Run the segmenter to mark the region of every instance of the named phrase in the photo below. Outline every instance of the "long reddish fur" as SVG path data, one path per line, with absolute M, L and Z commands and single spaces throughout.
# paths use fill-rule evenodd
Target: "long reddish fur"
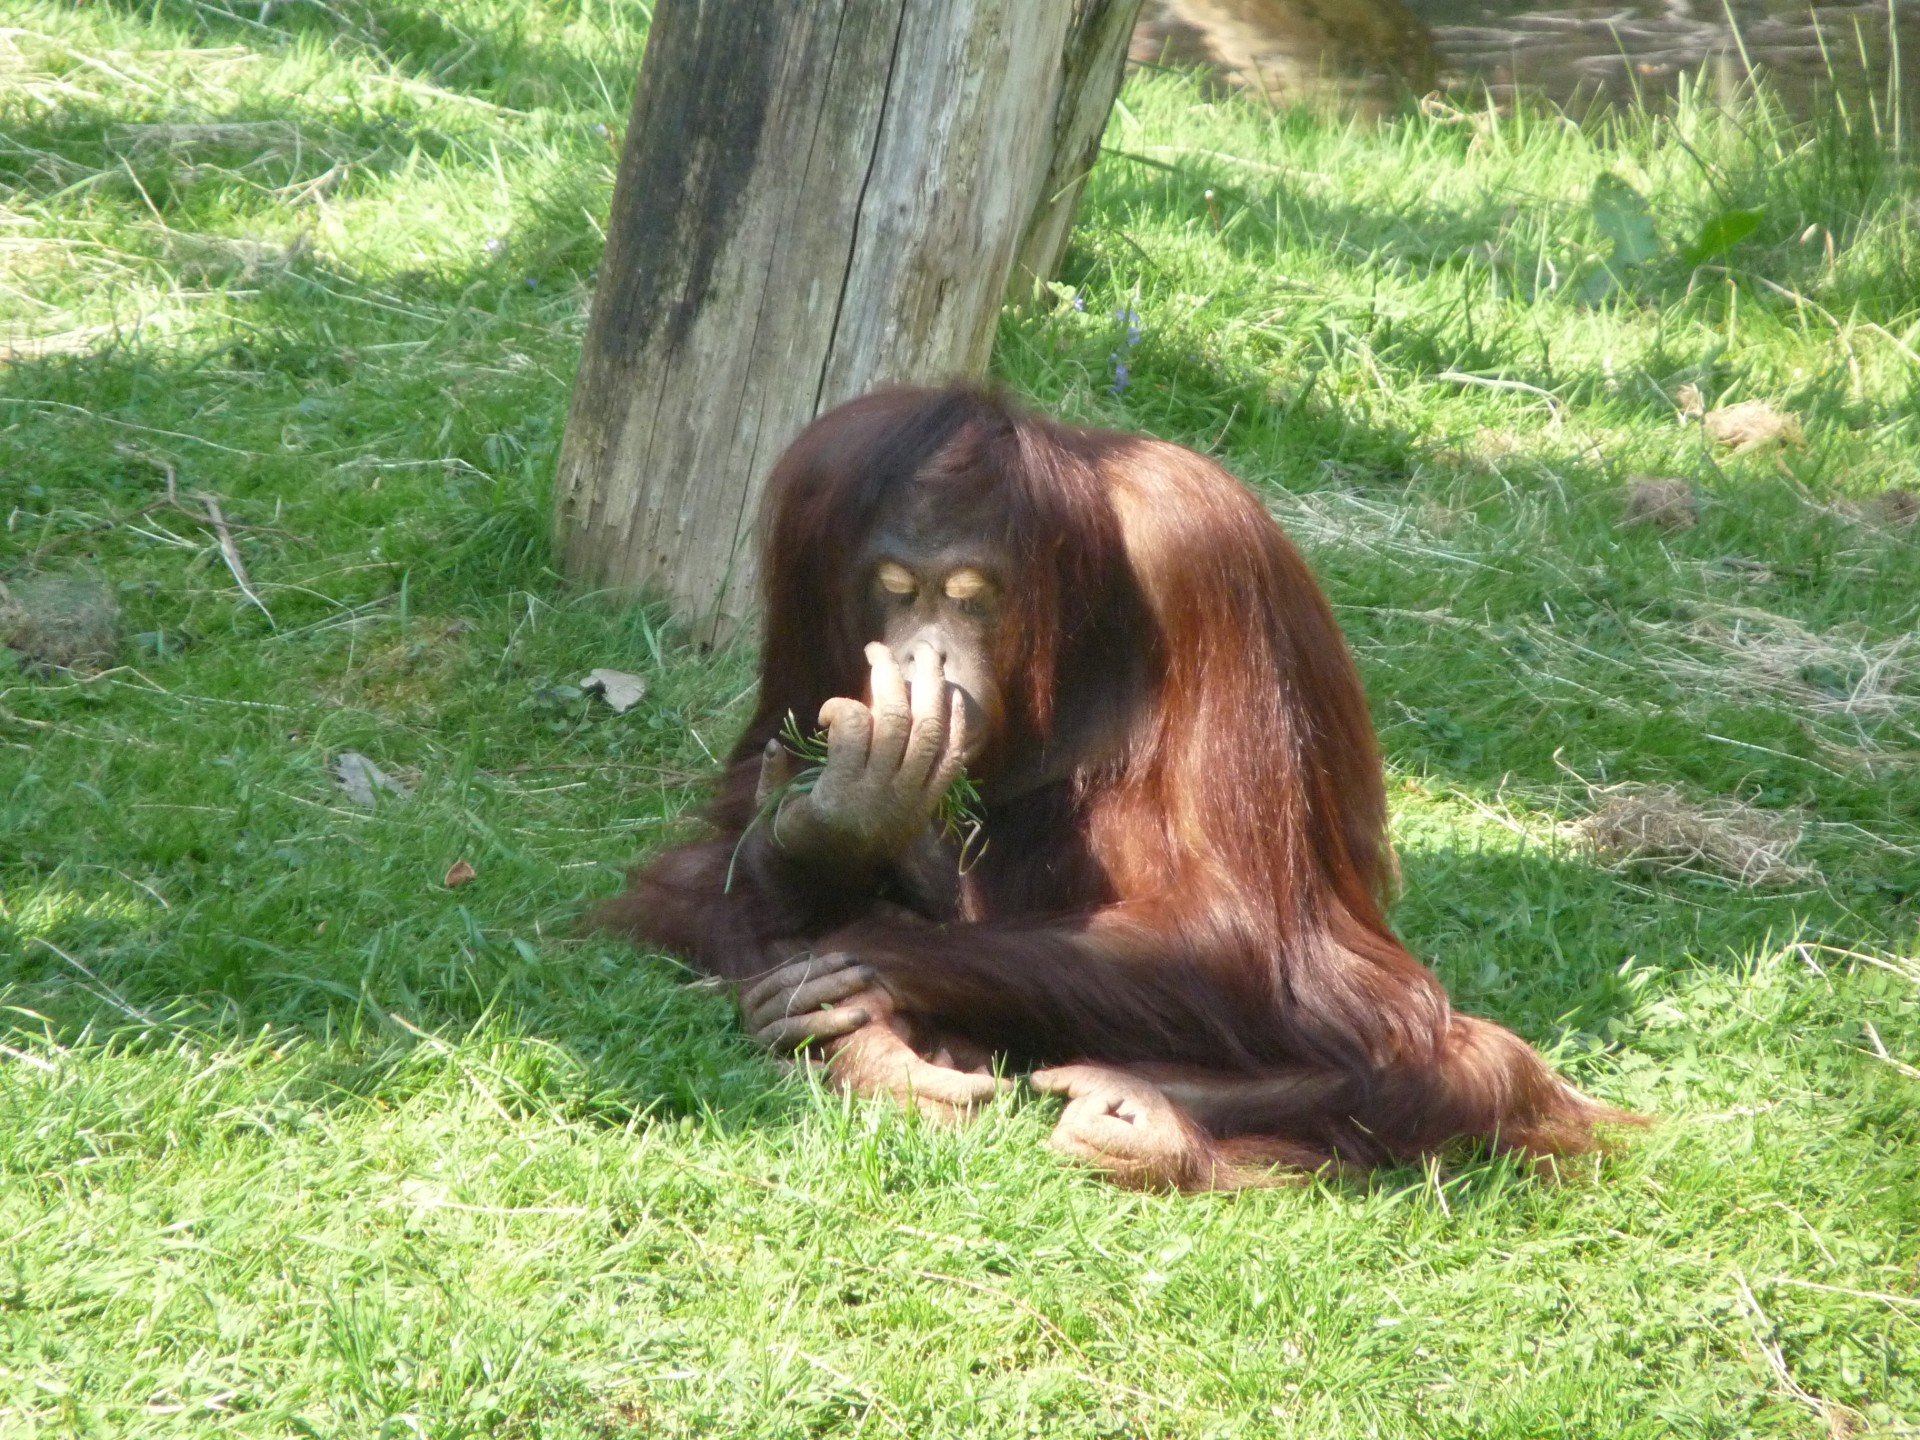
M 989 391 L 881 391 L 822 416 L 781 457 L 769 482 L 762 530 L 765 631 L 758 704 L 708 814 L 713 836 L 662 854 L 597 915 L 601 925 L 686 956 L 714 975 L 744 981 L 802 950 L 851 952 L 875 969 L 905 1014 L 1024 1062 L 1102 1061 L 1153 1077 L 1231 1157 L 1364 1167 L 1433 1153 L 1463 1138 L 1543 1157 L 1591 1150 L 1597 1120 L 1625 1118 L 1582 1097 L 1509 1030 L 1453 1012 L 1441 984 L 1393 935 L 1382 910 L 1392 879 L 1383 772 L 1359 677 L 1329 606 L 1295 547 L 1247 489 L 1213 461 L 1163 441 L 1067 426 L 1017 410 Z M 882 890 L 802 883 L 752 828 L 760 753 L 791 713 L 808 722 L 826 698 L 864 693 L 858 552 L 885 498 L 901 485 L 945 486 L 958 504 L 991 492 L 1003 529 L 983 539 L 1012 558 L 1004 725 L 983 766 L 987 850 L 943 891 L 913 877 Z M 1058 779 L 1009 794 L 994 779 L 1038 772 Z

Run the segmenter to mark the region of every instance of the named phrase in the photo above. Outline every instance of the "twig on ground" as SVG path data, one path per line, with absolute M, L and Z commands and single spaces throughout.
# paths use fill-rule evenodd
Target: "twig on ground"
M 253 588 L 244 563 L 218 502 L 212 496 L 203 494 L 198 497 L 201 501 L 216 533 L 222 555 L 228 568 L 242 593 L 267 619 L 270 625 L 277 633 L 278 625 L 270 611 Z M 171 483 L 171 469 L 168 474 Z
M 164 1024 L 163 1020 L 125 998 L 86 965 L 64 949 L 42 936 L 28 936 L 31 943 L 39 945 L 65 961 L 93 984 L 90 992 L 127 1018 L 149 1026 L 158 1027 Z
M 1445 382 L 1534 395 L 1545 402 L 1550 412 L 1552 425 L 1557 428 L 1564 418 L 1564 403 L 1550 391 L 1526 382 L 1494 377 L 1481 376 L 1455 370 L 1439 372 L 1435 379 Z
M 1904 1062 L 1895 1057 L 1889 1052 L 1876 1029 L 1871 1022 L 1864 1022 L 1864 1029 L 1872 1048 L 1872 1053 L 1879 1059 L 1900 1073 L 1912 1079 L 1920 1080 L 1920 1069 Z
M 648 772 L 669 783 L 689 785 L 712 782 L 718 777 L 710 772 L 696 772 L 644 762 L 630 762 L 606 760 L 588 761 L 555 761 L 531 763 L 495 768 L 481 773 L 501 777 L 548 771 L 594 771 L 627 770 Z
M 1853 1408 L 1826 1399 L 1805 1389 L 1792 1374 L 1780 1346 L 1769 1337 L 1775 1327 L 1758 1301 L 1743 1275 L 1736 1272 L 1734 1277 L 1741 1307 L 1763 1358 L 1782 1389 L 1795 1400 L 1808 1407 L 1827 1427 L 1830 1435 L 1839 1440 L 1854 1433 L 1865 1419 Z
M 867 1405 L 869 1413 L 877 1413 L 902 1435 L 911 1438 L 913 1433 L 899 1413 L 875 1390 L 823 1359 L 795 1346 L 788 1346 L 789 1353 L 807 1362 L 853 1392 Z
M 1859 1290 L 1785 1276 L 1774 1276 L 1763 1283 L 1805 1289 L 1857 1298 L 1875 1300 L 1891 1306 L 1920 1308 L 1920 1297 L 1904 1296 L 1883 1292 Z
M 94 421 L 146 434 L 159 435 L 172 439 L 192 442 L 220 452 L 245 458 L 263 458 L 260 452 L 236 448 L 183 432 L 142 425 L 111 416 L 98 414 L 81 406 L 63 402 L 34 398 L 8 397 L 0 400 L 0 404 L 23 406 L 78 415 Z

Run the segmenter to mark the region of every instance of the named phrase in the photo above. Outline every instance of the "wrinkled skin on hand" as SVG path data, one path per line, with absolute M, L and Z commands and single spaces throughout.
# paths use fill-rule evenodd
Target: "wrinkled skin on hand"
M 771 821 L 772 840 L 783 853 L 802 861 L 873 866 L 895 859 L 926 832 L 940 803 L 964 767 L 968 741 L 965 697 L 946 682 L 942 659 L 930 645 L 915 644 L 904 673 L 886 645 L 875 643 L 864 648 L 871 670 L 871 705 L 844 696 L 829 699 L 817 716 L 828 737 L 828 757 L 813 789 L 788 796 Z M 794 776 L 794 757 L 775 739 L 763 754 L 758 790 L 762 802 L 779 792 Z
M 938 1050 L 932 1059 L 923 1057 L 910 1042 L 905 1030 L 891 1020 L 867 1025 L 829 1047 L 828 1068 L 837 1087 L 858 1095 L 887 1094 L 903 1107 L 915 1109 L 926 1118 L 945 1124 L 960 1124 L 1001 1093 L 1012 1090 L 1014 1083 L 983 1068 L 966 1070 L 939 1063 L 946 1056 Z
M 834 953 L 818 956 L 805 954 L 771 971 L 741 995 L 741 1011 L 746 1030 L 757 1043 L 777 1052 L 817 1051 L 874 1020 L 892 1016 L 892 1001 L 878 987 L 872 970 L 857 963 L 853 955 Z
M 956 1124 L 1012 1085 L 987 1069 L 985 1054 L 957 1057 L 945 1046 L 926 1058 L 914 1048 L 909 1026 L 897 1013 L 890 996 L 876 984 L 873 972 L 846 953 L 820 956 L 802 956 L 772 971 L 741 996 L 744 1024 L 755 1040 L 771 1049 L 822 1057 L 837 1087 L 861 1095 L 884 1094 L 936 1121 Z

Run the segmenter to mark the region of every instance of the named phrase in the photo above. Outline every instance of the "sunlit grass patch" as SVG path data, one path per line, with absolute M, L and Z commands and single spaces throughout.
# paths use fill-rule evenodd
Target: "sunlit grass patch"
M 135 926 L 150 917 L 154 907 L 118 886 L 105 893 L 85 893 L 56 882 L 21 892 L 0 892 L 0 926 L 8 928 L 19 941 L 55 934 L 71 922 L 97 922 Z
M 1441 851 L 1486 850 L 1518 853 L 1533 848 L 1551 849 L 1565 841 L 1561 825 L 1552 810 L 1503 791 L 1486 798 L 1453 788 L 1438 789 L 1409 774 L 1388 785 L 1392 840 L 1398 851 Z

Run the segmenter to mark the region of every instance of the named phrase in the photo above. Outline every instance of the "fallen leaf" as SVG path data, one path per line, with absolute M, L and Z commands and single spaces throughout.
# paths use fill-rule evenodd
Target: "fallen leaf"
M 364 755 L 349 751 L 340 753 L 335 762 L 334 770 L 339 784 L 353 802 L 367 808 L 373 808 L 377 802 L 377 793 L 383 790 L 403 799 L 409 797 L 407 789 L 388 775 Z
M 1660 250 L 1658 233 L 1646 200 L 1631 184 L 1613 174 L 1604 174 L 1596 178 L 1592 188 L 1591 211 L 1595 227 L 1612 243 L 1613 257 L 1618 264 L 1629 267 L 1644 264 L 1657 256 Z
M 477 873 L 472 865 L 464 859 L 460 859 L 448 870 L 444 878 L 446 888 L 457 889 L 477 879 Z
M 1714 410 L 1704 416 L 1706 433 L 1716 442 L 1736 446 L 1735 453 L 1741 454 L 1774 442 L 1802 444 L 1804 439 L 1799 419 L 1776 409 L 1767 401 L 1753 400 Z
M 579 689 L 591 693 L 597 693 L 618 714 L 624 714 L 640 702 L 648 692 L 648 682 L 644 676 L 611 669 L 596 668 L 578 682 Z
M 1705 412 L 1705 398 L 1699 387 L 1691 382 L 1680 386 L 1676 392 L 1681 421 L 1703 418 Z
M 1698 523 L 1697 504 L 1690 484 L 1683 479 L 1646 476 L 1630 477 L 1626 487 L 1626 511 L 1622 523 L 1628 525 L 1643 524 L 1670 531 L 1692 528 Z
M 1762 223 L 1765 213 L 1762 209 L 1730 209 L 1708 221 L 1685 254 L 1686 264 L 1696 266 L 1725 252 L 1750 236 Z

